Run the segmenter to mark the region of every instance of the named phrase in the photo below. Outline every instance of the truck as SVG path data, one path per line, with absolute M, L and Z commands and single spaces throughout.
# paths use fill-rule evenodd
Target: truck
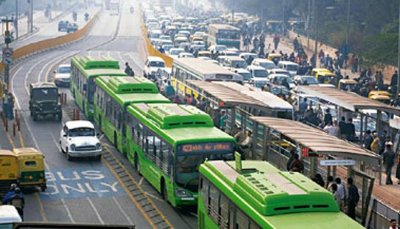
M 62 120 L 62 112 L 61 105 L 59 101 L 59 95 L 57 86 L 52 82 L 39 82 L 30 84 L 30 98 L 29 105 L 30 115 L 34 121 L 37 121 L 39 117 L 44 117 L 50 115 L 57 120 L 60 121 Z

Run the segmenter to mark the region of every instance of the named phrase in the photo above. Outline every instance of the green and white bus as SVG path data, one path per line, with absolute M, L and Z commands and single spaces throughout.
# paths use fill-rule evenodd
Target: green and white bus
M 126 132 L 128 149 L 128 158 L 138 171 L 141 174 L 162 194 L 163 198 L 170 202 L 172 206 L 197 205 L 199 173 L 199 167 L 207 157 L 210 160 L 229 160 L 233 158 L 235 139 L 215 127 L 210 116 L 195 107 L 187 105 L 169 104 L 156 104 L 142 103 L 140 104 L 131 104 L 128 108 L 128 116 L 126 120 Z
M 291 228 L 300 229 L 330 229 L 334 228 L 345 229 L 356 229 L 364 227 L 341 212 L 332 194 L 300 173 L 286 172 L 280 171 L 269 163 L 264 161 L 242 161 L 235 155 L 236 161 L 206 161 L 200 168 L 200 176 L 198 207 L 198 229 L 214 229 L 218 228 L 235 229 L 263 229 L 282 228 L 287 229 Z
M 124 120 L 125 120 L 127 114 L 126 110 L 127 106 L 133 103 L 141 103 L 145 102 L 150 103 L 170 103 L 170 100 L 159 93 L 159 91 L 155 84 L 149 80 L 143 77 L 120 77 L 100 76 L 95 79 L 94 114 L 94 120 L 101 130 L 120 152 L 126 154 L 127 151 Z
M 208 40 L 209 46 L 214 45 L 224 45 L 228 47 L 234 47 L 240 50 L 241 38 L 240 29 L 236 27 L 226 24 L 210 24 L 208 28 Z
M 94 98 L 95 86 L 94 79 L 99 76 L 126 76 L 123 70 L 120 69 L 118 61 L 108 58 L 101 57 L 79 56 L 74 56 L 71 60 L 71 80 L 70 87 L 72 95 L 74 98 L 77 105 L 81 109 L 88 119 L 93 119 L 94 109 L 93 104 Z

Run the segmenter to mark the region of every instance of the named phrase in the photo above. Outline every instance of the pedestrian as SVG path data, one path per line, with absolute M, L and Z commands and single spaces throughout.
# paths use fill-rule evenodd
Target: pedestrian
M 290 171 L 294 172 L 298 172 L 302 173 L 304 171 L 304 167 L 303 163 L 300 159 L 298 154 L 294 154 L 294 159 L 291 164 L 290 167 Z
M 355 209 L 359 201 L 360 197 L 358 192 L 358 188 L 354 185 L 354 182 L 352 178 L 351 177 L 347 179 L 348 191 L 347 210 L 347 214 L 350 218 L 355 219 L 356 217 L 355 213 Z
M 10 187 L 9 191 L 7 192 L 3 198 L 2 203 L 5 204 L 9 204 L 9 202 L 11 199 L 15 194 L 15 190 L 17 187 L 17 185 L 15 184 L 11 184 Z
M 331 191 L 333 195 L 340 210 L 341 210 L 341 201 L 338 191 L 338 187 L 336 183 L 333 183 L 331 186 Z
M 371 145 L 373 141 L 374 140 L 370 130 L 366 130 L 365 134 L 364 135 L 364 148 L 369 149 L 367 150 L 371 150 Z
M 169 80 L 167 83 L 167 84 L 164 89 L 164 93 L 166 97 L 170 99 L 174 98 L 175 94 L 175 90 L 171 84 Z
M 324 116 L 324 125 L 327 125 L 328 123 L 332 123 L 333 121 L 332 115 L 330 113 L 330 109 L 328 108 L 327 107 L 326 112 Z
M 340 134 L 341 138 L 345 138 L 346 132 L 346 125 L 345 118 L 346 117 L 342 116 L 340 121 L 339 122 L 339 126 Z
M 389 229 L 398 229 L 397 223 L 396 219 L 391 219 L 390 221 L 390 225 Z
M 287 171 L 290 171 L 290 167 L 292 163 L 295 159 L 295 155 L 296 153 L 295 149 L 292 149 L 290 152 L 290 156 L 287 163 L 286 167 Z
M 346 134 L 346 139 L 349 141 L 354 141 L 355 139 L 355 127 L 353 123 L 352 122 L 352 118 L 349 118 L 347 123 L 346 124 L 346 128 L 345 128 L 347 133 Z
M 227 116 L 225 111 L 221 111 L 220 114 L 219 124 L 219 128 L 224 131 L 225 129 Z
M 173 99 L 173 103 L 178 104 L 182 104 L 182 102 L 179 96 L 180 95 L 175 95 L 175 98 Z
M 127 74 L 129 76 L 134 76 L 135 74 L 133 70 L 130 66 L 128 62 L 126 62 L 125 65 L 125 72 L 124 70 L 125 74 Z
M 377 133 L 375 131 L 372 133 L 373 139 L 373 140 L 370 146 L 371 150 L 372 151 L 377 154 L 379 154 L 379 145 L 380 139 Z
M 400 184 L 400 156 L 398 156 L 397 161 L 396 173 L 396 177 L 398 180 L 397 184 Z
M 273 39 L 274 45 L 274 49 L 277 50 L 278 48 L 279 43 L 280 41 L 280 37 L 276 34 L 275 34 Z
M 392 185 L 393 183 L 391 177 L 392 169 L 394 165 L 395 156 L 396 156 L 392 149 L 392 144 L 390 141 L 385 143 L 385 150 L 383 154 L 382 153 L 383 159 L 383 163 L 385 167 L 386 179 L 386 185 Z
M 15 189 L 15 193 L 11 198 L 8 204 L 12 205 L 16 208 L 18 212 L 21 217 L 22 220 L 23 218 L 23 210 L 25 203 L 24 197 L 19 187 L 16 187 Z
M 334 183 L 334 177 L 332 176 L 328 176 L 327 181 L 325 188 L 330 191 L 332 191 L 332 186 Z
M 320 175 L 322 174 L 317 173 L 313 179 L 313 181 L 320 185 L 321 187 L 325 187 L 325 183 L 322 176 Z
M 344 206 L 344 202 L 346 198 L 346 192 L 345 187 L 342 182 L 340 178 L 338 176 L 335 180 L 335 184 L 337 185 L 337 190 L 338 194 L 337 194 L 339 198 L 340 202 L 340 205 L 339 206 L 341 210 L 342 210 Z

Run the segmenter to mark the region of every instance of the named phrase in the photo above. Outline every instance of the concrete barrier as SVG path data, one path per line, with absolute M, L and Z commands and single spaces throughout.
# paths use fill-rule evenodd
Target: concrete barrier
M 75 41 L 80 39 L 86 35 L 92 27 L 98 18 L 98 12 L 84 27 L 80 29 L 75 32 L 71 33 L 61 36 L 40 41 L 32 43 L 22 47 L 15 49 L 13 55 L 13 60 L 15 61 L 21 58 L 37 53 L 50 49 Z M 4 64 L 0 62 L 0 72 L 3 72 L 4 68 Z
M 161 58 L 164 60 L 166 67 L 167 67 L 171 68 L 173 64 L 173 58 L 169 57 L 169 56 L 158 51 L 152 44 L 149 38 L 148 37 L 148 32 L 146 27 L 144 24 L 143 17 L 142 20 L 142 27 L 141 25 L 142 32 L 145 42 L 147 53 L 148 56 L 156 56 Z

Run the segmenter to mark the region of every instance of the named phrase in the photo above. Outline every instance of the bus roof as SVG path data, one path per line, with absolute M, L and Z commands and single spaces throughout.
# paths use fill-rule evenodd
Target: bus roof
M 94 69 L 86 70 L 82 69 L 85 77 L 90 78 L 101 76 L 126 76 L 126 73 L 123 71 L 119 69 Z
M 175 59 L 174 62 L 174 66 L 179 66 L 186 69 L 188 71 L 202 75 L 215 74 L 221 74 L 234 75 L 236 74 L 224 68 L 209 61 L 201 59 L 195 58 L 182 58 L 180 59 Z
M 101 76 L 96 79 L 96 84 L 104 90 L 117 101 L 120 105 L 125 106 L 131 103 L 170 103 L 170 100 L 159 93 L 158 89 L 154 83 L 147 79 L 143 77 L 119 77 Z
M 209 27 L 209 29 L 225 30 L 231 30 L 240 31 L 240 29 L 231 25 L 227 24 L 210 24 Z
M 234 141 L 233 137 L 232 137 L 215 127 L 210 116 L 193 106 L 173 104 L 156 104 L 140 103 L 138 104 L 132 104 L 127 108 L 128 112 L 136 117 L 139 116 L 155 128 L 159 128 L 161 132 L 165 134 L 171 143 L 178 143 L 192 142 L 193 140 L 206 139 L 208 142 L 213 141 L 217 142 L 223 140 Z M 212 135 L 212 140 L 209 139 Z
M 286 172 L 281 171 L 266 161 L 247 161 L 242 161 L 242 170 L 238 173 L 235 161 L 206 161 L 200 168 L 200 172 L 217 187 L 240 208 L 255 220 L 260 226 L 274 228 L 331 228 L 333 225 L 345 228 L 363 228 L 358 223 L 348 218 L 345 214 L 341 213 L 332 194 L 328 191 L 300 173 Z
M 75 56 L 71 58 L 72 65 L 73 64 L 82 66 L 82 68 L 86 70 L 93 69 L 118 69 L 120 68 L 119 63 L 117 60 L 103 56 L 96 57 L 90 56 Z
M 119 94 L 142 93 L 159 93 L 159 91 L 156 85 L 151 81 L 146 78 L 142 77 L 129 77 L 131 76 L 119 77 L 101 76 L 97 78 L 96 77 L 96 82 L 98 82 L 103 81 L 114 93 Z

